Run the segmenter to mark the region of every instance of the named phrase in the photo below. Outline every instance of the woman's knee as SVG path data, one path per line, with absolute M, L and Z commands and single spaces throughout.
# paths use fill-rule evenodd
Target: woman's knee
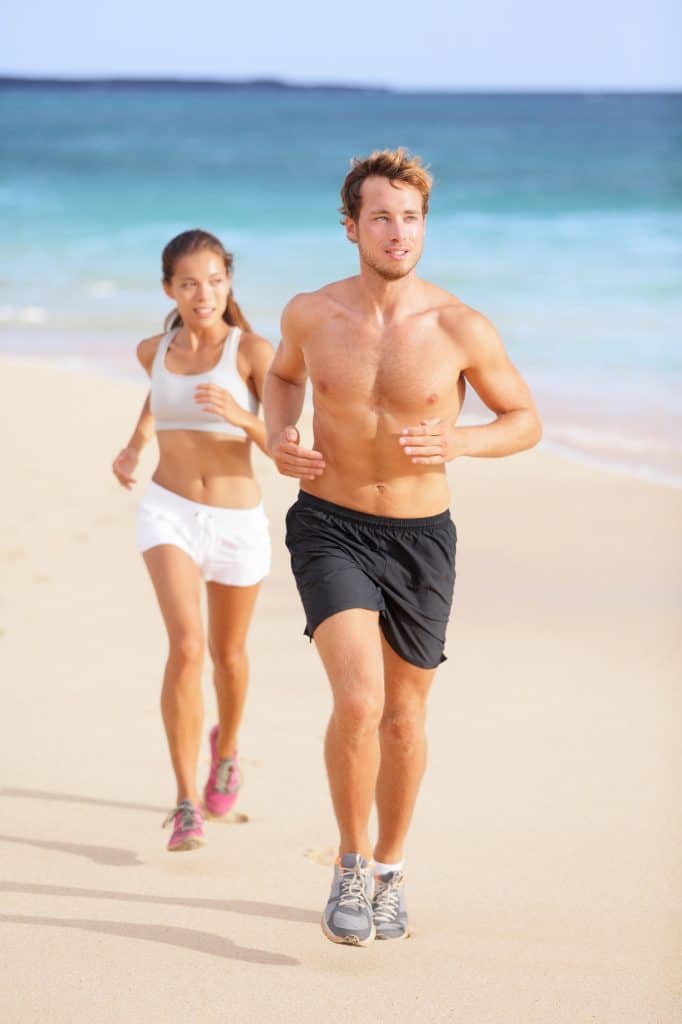
M 186 667 L 200 665 L 204 655 L 204 639 L 201 630 L 184 628 L 172 634 L 169 639 L 169 661 L 178 666 Z
M 215 670 L 225 677 L 234 678 L 240 677 L 248 672 L 248 659 L 245 647 L 234 645 L 222 645 L 210 644 L 209 649 L 212 662 Z

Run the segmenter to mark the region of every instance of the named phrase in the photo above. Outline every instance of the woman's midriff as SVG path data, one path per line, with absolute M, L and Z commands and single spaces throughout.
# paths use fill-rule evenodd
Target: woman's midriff
M 159 461 L 152 478 L 156 484 L 189 500 L 213 507 L 232 508 L 252 508 L 259 504 L 261 497 L 260 487 L 254 476 L 251 461 L 251 442 L 201 431 L 170 430 L 158 432 Z

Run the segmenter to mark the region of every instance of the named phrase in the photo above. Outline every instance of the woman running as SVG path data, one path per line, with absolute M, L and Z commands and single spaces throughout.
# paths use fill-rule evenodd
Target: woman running
M 251 462 L 252 441 L 265 451 L 265 428 L 257 414 L 265 376 L 273 354 L 271 345 L 251 330 L 232 294 L 233 257 L 212 234 L 194 229 L 174 237 L 162 251 L 163 289 L 176 305 L 168 332 L 141 341 L 136 354 L 151 379 L 150 392 L 128 445 L 117 455 L 112 468 L 122 486 L 131 488 L 140 450 L 156 429 L 160 459 L 137 512 L 137 540 L 152 581 L 168 635 L 169 649 L 163 680 L 161 707 L 177 788 L 176 805 L 164 823 L 172 823 L 169 851 L 192 850 L 204 844 L 203 820 L 196 780 L 203 714 L 201 676 L 205 642 L 200 606 L 201 579 L 206 583 L 208 614 L 207 635 L 217 701 L 218 722 L 210 731 L 211 768 L 202 794 L 205 816 L 226 820 L 230 816 L 241 782 L 236 740 L 246 694 L 248 674 L 246 639 L 260 584 L 271 566 L 268 525 Z

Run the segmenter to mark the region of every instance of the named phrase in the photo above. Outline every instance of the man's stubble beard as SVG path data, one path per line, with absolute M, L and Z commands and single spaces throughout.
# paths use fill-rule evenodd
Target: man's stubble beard
M 408 275 L 416 266 L 422 254 L 422 249 L 417 253 L 416 258 L 407 265 L 400 263 L 393 266 L 387 266 L 381 263 L 371 254 L 367 252 L 358 241 L 358 248 L 361 261 L 374 271 L 379 276 L 387 281 L 391 281 L 398 280 Z

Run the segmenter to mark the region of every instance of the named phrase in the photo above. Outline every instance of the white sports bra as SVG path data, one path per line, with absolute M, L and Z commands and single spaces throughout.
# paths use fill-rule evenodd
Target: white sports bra
M 180 328 L 173 329 L 161 339 L 153 362 L 151 374 L 151 411 L 154 417 L 156 430 L 192 430 L 216 433 L 237 438 L 246 438 L 246 431 L 205 410 L 194 400 L 194 392 L 198 383 L 213 383 L 229 391 L 238 404 L 253 414 L 257 414 L 259 403 L 257 398 L 250 390 L 237 370 L 237 356 L 241 332 L 240 328 L 232 327 L 226 338 L 221 356 L 216 366 L 210 370 L 195 374 L 180 374 L 169 371 L 164 364 L 169 347 Z

